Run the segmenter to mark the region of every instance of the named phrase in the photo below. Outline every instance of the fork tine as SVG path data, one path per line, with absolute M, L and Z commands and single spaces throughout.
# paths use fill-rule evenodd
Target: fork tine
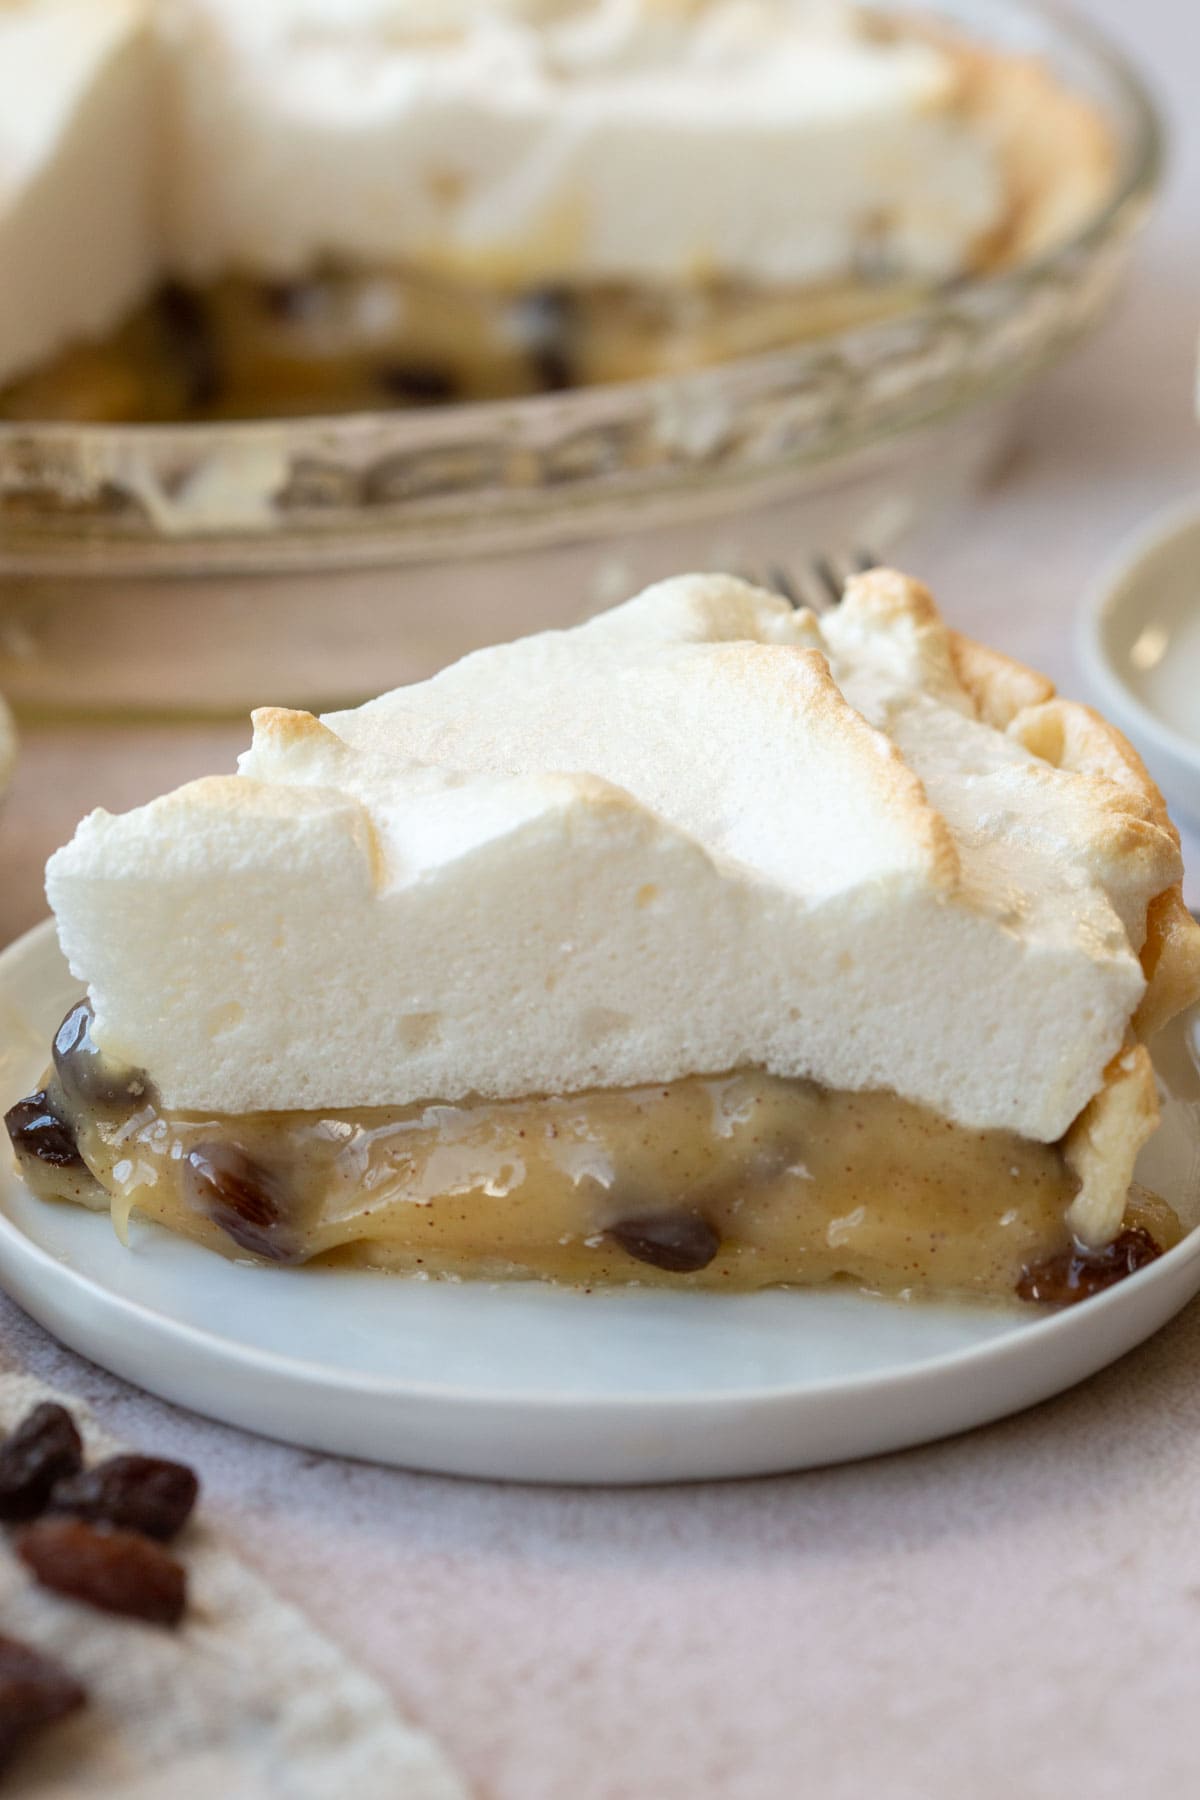
M 780 595 L 795 609 L 807 608 L 819 614 L 827 611 L 841 602 L 846 582 L 854 573 L 865 573 L 880 566 L 878 557 L 866 546 L 857 546 L 847 554 L 816 553 L 794 570 L 779 562 L 768 563 L 761 571 L 747 571 L 745 578 Z
M 772 563 L 766 569 L 766 585 L 788 601 L 794 609 L 798 609 L 805 603 L 791 574 L 782 564 Z
M 778 595 L 795 610 L 808 610 L 819 613 L 829 610 L 830 604 L 827 580 L 817 574 L 815 562 L 809 561 L 794 571 L 779 563 L 773 563 L 745 573 L 743 578 Z
M 830 557 L 824 554 L 819 554 L 813 559 L 812 568 L 815 575 L 825 592 L 828 604 L 837 605 L 842 599 L 845 583 Z

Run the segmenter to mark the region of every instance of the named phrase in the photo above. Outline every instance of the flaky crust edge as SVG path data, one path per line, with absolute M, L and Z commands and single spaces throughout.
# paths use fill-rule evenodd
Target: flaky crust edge
M 1200 998 L 1200 928 L 1184 904 L 1181 882 L 1175 881 L 1150 900 L 1140 960 L 1148 984 L 1122 1051 L 1106 1067 L 1102 1086 L 1070 1128 L 1064 1141 L 1065 1161 L 1081 1183 L 1067 1223 L 1081 1242 L 1095 1247 L 1110 1242 L 1120 1229 L 1138 1152 L 1157 1127 L 1160 1116 L 1154 1073 L 1146 1041 L 1180 1011 Z M 1138 796 L 1152 821 L 1178 846 L 1179 838 L 1161 794 L 1137 752 L 1121 732 L 1088 706 L 1061 698 L 1049 678 L 953 630 L 948 633 L 954 671 L 980 719 L 1011 736 L 1043 761 L 1079 774 L 1100 777 Z
M 1020 266 L 1069 241 L 1095 217 L 1115 186 L 1118 158 L 1113 130 L 1097 103 L 1062 79 L 1040 55 L 975 40 L 950 25 L 923 21 L 906 29 L 938 49 L 954 69 L 959 105 L 977 132 L 992 146 L 1003 172 L 1007 199 L 1002 220 L 976 247 L 975 267 L 984 274 Z M 892 35 L 905 35 L 905 25 L 897 24 Z

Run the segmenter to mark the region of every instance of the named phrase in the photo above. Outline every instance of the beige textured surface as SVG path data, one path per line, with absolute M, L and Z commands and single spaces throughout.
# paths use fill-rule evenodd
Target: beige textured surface
M 404 1725 L 380 1684 L 366 1676 L 240 1560 L 211 1527 L 204 1498 L 176 1548 L 188 1574 L 189 1608 L 179 1629 L 170 1630 L 93 1611 L 39 1587 L 14 1555 L 0 1548 L 0 1609 L 5 1631 L 58 1660 L 87 1689 L 87 1704 L 70 1723 L 43 1736 L 5 1779 L 6 1792 L 40 1795 L 45 1800 L 83 1800 L 119 1793 L 127 1800 L 208 1800 L 220 1793 L 246 1800 L 326 1800 L 334 1794 L 353 1793 L 356 1800 L 467 1800 L 466 1791 L 428 1738 Z M 22 1373 L 0 1374 L 0 1424 L 9 1431 L 36 1405 L 50 1399 L 74 1407 L 90 1461 L 126 1448 L 98 1428 L 72 1398 Z
M 1114 1370 L 1038 1411 L 963 1439 L 874 1463 L 793 1478 L 684 1491 L 574 1494 L 488 1487 L 381 1471 L 254 1442 L 146 1399 L 63 1352 L 3 1303 L 0 1318 L 3 1355 L 84 1394 L 115 1431 L 196 1457 L 208 1478 L 212 1517 L 242 1532 L 245 1554 L 383 1681 L 408 1715 L 430 1728 L 488 1800 L 1061 1800 L 1179 1800 L 1200 1790 L 1194 1675 L 1200 1659 L 1200 1305 Z M 1069 639 L 1073 603 L 1124 534 L 1158 506 L 1197 488 L 1200 447 L 1190 415 L 1195 328 L 1200 309 L 1200 134 L 1192 92 L 1200 59 L 1200 11 L 1181 0 L 1093 0 L 1086 8 L 1142 50 L 1175 103 L 1178 138 L 1169 204 L 1145 244 L 1134 289 L 1118 320 L 1032 402 L 1025 445 L 961 531 L 906 559 L 955 605 L 956 623 L 1079 690 Z M 90 803 L 131 804 L 233 756 L 242 728 L 195 733 L 27 734 L 14 799 L 0 817 L 0 931 L 7 937 L 40 916 L 37 866 Z M 1200 855 L 1186 838 L 1193 904 L 1200 899 Z
M 1200 1310 L 1195 1309 L 1115 1370 L 1023 1417 L 924 1451 L 800 1477 L 672 1490 L 570 1492 L 509 1488 L 393 1473 L 259 1443 L 143 1398 L 62 1352 L 7 1307 L 0 1314 L 7 1352 L 84 1395 L 117 1431 L 195 1456 L 207 1476 L 211 1515 L 241 1532 L 245 1554 L 344 1643 L 454 1753 L 484 1800 L 1055 1800 L 1184 1800 L 1200 1788 L 1194 1698 L 1200 1631 Z

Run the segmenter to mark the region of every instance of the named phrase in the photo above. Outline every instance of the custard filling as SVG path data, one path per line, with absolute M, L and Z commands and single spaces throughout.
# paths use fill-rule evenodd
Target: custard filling
M 110 1210 L 122 1236 L 134 1211 L 229 1256 L 292 1264 L 322 1259 L 406 1272 L 490 1278 L 537 1277 L 586 1285 L 634 1282 L 733 1289 L 842 1280 L 880 1292 L 1064 1299 L 1076 1252 L 1064 1216 L 1078 1186 L 1059 1149 L 1002 1131 L 966 1129 L 890 1093 L 839 1091 L 750 1069 L 635 1088 L 513 1100 L 418 1104 L 402 1108 L 261 1113 L 222 1117 L 162 1109 L 146 1077 L 106 1066 L 91 1044 L 86 1003 L 63 1022 L 47 1087 L 9 1111 L 8 1124 L 23 1172 L 37 1193 Z M 1134 1189 L 1119 1252 L 1103 1266 L 1123 1274 L 1179 1239 L 1179 1223 L 1165 1203 Z
M 756 353 L 902 311 L 920 297 L 911 283 L 883 278 L 770 291 L 728 283 L 672 291 L 613 286 L 532 288 L 509 294 L 442 280 L 414 271 L 325 271 L 292 282 L 260 282 L 233 276 L 199 289 L 170 283 L 102 340 L 76 346 L 0 391 L 0 418 L 120 423 L 295 416 L 493 400 L 677 373 Z

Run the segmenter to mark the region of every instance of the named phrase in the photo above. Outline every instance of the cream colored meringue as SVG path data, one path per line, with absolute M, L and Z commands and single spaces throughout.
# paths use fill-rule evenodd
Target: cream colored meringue
M 169 216 L 171 262 L 194 278 L 232 267 L 296 275 L 324 255 L 370 265 L 400 261 L 520 285 L 546 281 L 684 281 L 717 275 L 789 285 L 847 278 L 864 251 L 916 279 L 936 280 L 960 271 L 1007 206 L 1006 180 L 995 151 L 961 110 L 956 63 L 930 43 L 876 41 L 859 31 L 850 9 L 797 0 L 597 0 L 514 0 L 443 7 L 395 0 L 174 0 L 173 198 Z
M 889 1088 L 960 1123 L 1055 1141 L 1099 1090 L 1147 986 L 1139 961 L 1149 903 L 1179 879 L 1179 848 L 1163 813 L 1121 775 L 1062 768 L 1026 746 L 1070 725 L 1049 683 L 1008 663 L 980 700 L 979 650 L 948 633 L 923 589 L 883 570 L 853 582 L 840 609 L 820 619 L 729 577 L 682 576 L 580 627 L 478 652 L 430 680 L 320 722 L 301 712 L 261 711 L 239 776 L 206 778 L 122 817 L 94 812 L 49 863 L 47 886 L 66 956 L 94 997 L 98 1042 L 153 1075 L 169 1108 L 340 1108 L 628 1085 L 755 1064 L 839 1088 Z
M 75 341 L 105 332 L 141 298 L 157 276 L 160 259 L 156 202 L 155 111 L 156 54 L 144 7 L 138 0 L 22 0 L 0 8 L 0 384 Z

